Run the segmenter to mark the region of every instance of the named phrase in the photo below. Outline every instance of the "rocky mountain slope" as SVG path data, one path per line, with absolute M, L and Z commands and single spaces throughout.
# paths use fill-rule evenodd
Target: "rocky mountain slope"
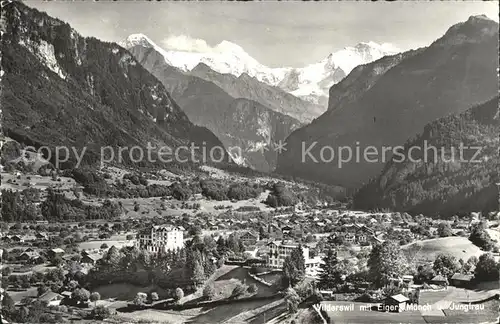
M 102 42 L 94 38 L 84 38 L 66 23 L 29 7 L 20 2 L 13 2 L 5 7 L 6 32 L 2 38 L 2 68 L 5 73 L 2 80 L 3 129 L 6 135 L 20 142 L 37 147 L 46 145 L 53 151 L 56 146 L 75 147 L 80 155 L 85 145 L 84 164 L 98 162 L 102 146 L 118 147 L 147 146 L 149 142 L 154 147 L 167 146 L 173 150 L 180 146 L 205 143 L 206 148 L 222 145 L 215 135 L 205 128 L 194 126 L 158 80 L 139 64 L 129 52 L 115 43 Z M 122 154 L 123 163 L 131 163 L 129 151 Z M 183 158 L 191 159 L 191 152 L 183 150 L 178 153 Z M 225 161 L 231 161 L 223 150 L 216 155 L 217 162 L 222 154 Z M 72 158 L 65 167 L 74 166 L 76 159 Z M 176 160 L 172 154 L 163 158 Z M 141 156 L 133 155 L 136 161 Z M 142 166 L 150 163 L 141 161 Z M 199 152 L 195 152 L 195 156 L 201 156 Z M 115 157 L 118 162 L 118 152 Z
M 140 59 L 145 51 L 150 48 L 155 50 L 155 64 L 159 64 L 163 63 L 171 68 L 176 68 L 178 71 L 188 75 L 192 75 L 214 83 L 234 98 L 244 98 L 255 101 L 273 110 L 282 114 L 288 115 L 304 123 L 309 122 L 323 113 L 326 109 L 325 105 L 321 106 L 298 98 L 287 92 L 279 88 L 260 81 L 256 78 L 252 77 L 248 74 L 244 64 L 240 65 L 236 64 L 234 69 L 230 69 L 228 73 L 221 73 L 213 69 L 214 64 L 207 65 L 204 60 L 200 59 L 198 64 L 194 66 L 188 65 L 189 69 L 177 61 L 172 59 L 171 55 L 180 53 L 174 52 L 166 52 L 144 35 L 139 34 L 128 37 L 122 44 L 132 51 L 136 57 Z M 219 66 L 218 70 L 223 71 L 227 71 Z M 230 60 L 225 64 L 232 64 Z M 191 56 L 187 55 L 186 61 Z M 177 81 L 169 80 L 170 83 Z M 149 66 L 148 62 L 143 62 Z M 241 72 L 239 68 L 244 68 Z
M 287 140 L 287 151 L 278 158 L 278 172 L 318 181 L 325 181 L 349 187 L 359 187 L 380 173 L 385 163 L 390 160 L 392 148 L 402 144 L 409 138 L 417 134 L 427 123 L 450 114 L 461 113 L 474 104 L 484 101 L 498 93 L 497 71 L 498 65 L 498 24 L 484 16 L 474 16 L 465 22 L 453 26 L 439 39 L 426 48 L 391 58 L 384 58 L 352 72 L 377 71 L 377 65 L 382 65 L 380 71 L 385 73 L 368 73 L 368 79 L 356 81 L 358 85 L 350 88 L 351 76 L 333 87 L 330 92 L 343 99 L 332 98 L 329 110 L 310 124 L 292 133 Z M 351 147 L 352 159 L 339 165 L 339 147 Z M 349 159 L 348 150 L 344 148 L 343 159 Z M 323 160 L 319 155 L 323 151 Z
M 300 122 L 289 116 L 278 113 L 257 102 L 245 98 L 233 97 L 228 94 L 215 83 L 182 71 L 167 64 L 158 50 L 149 46 L 137 45 L 129 49 L 141 64 L 161 81 L 188 116 L 195 124 L 204 126 L 211 130 L 223 143 L 236 162 L 260 171 L 272 171 L 276 165 L 276 154 L 271 147 L 273 143 L 283 141 L 294 130 L 302 126 Z M 207 68 L 206 73 L 223 77 L 236 78 L 231 75 L 221 75 Z
M 308 123 L 326 111 L 325 106 L 309 102 L 301 99 L 275 86 L 272 86 L 260 81 L 246 73 L 243 73 L 237 77 L 228 73 L 222 74 L 213 70 L 206 64 L 201 63 L 188 73 L 216 84 L 234 98 L 244 98 L 255 101 L 279 113 L 290 116 L 304 123 Z
M 385 73 L 398 64 L 404 59 L 414 55 L 423 49 L 415 50 L 384 57 L 370 64 L 361 65 L 354 68 L 350 74 L 334 86 L 329 89 L 328 111 L 339 109 L 339 110 L 346 106 L 355 102 L 358 98 L 372 87 Z
M 124 47 L 129 48 L 139 45 L 146 47 L 153 47 L 163 56 L 167 64 L 176 67 L 185 72 L 189 72 L 199 66 L 198 75 L 217 84 L 234 97 L 243 97 L 254 100 L 279 112 L 288 114 L 302 121 L 308 121 L 320 115 L 326 106 L 329 88 L 350 73 L 352 69 L 359 65 L 368 63 L 387 55 L 391 55 L 400 51 L 386 43 L 382 45 L 372 42 L 362 43 L 331 53 L 323 60 L 300 68 L 288 67 L 270 68 L 260 63 L 252 57 L 236 44 L 227 41 L 223 41 L 215 47 L 202 52 L 191 52 L 171 50 L 164 50 L 145 35 L 141 34 L 132 34 L 123 43 Z M 275 88 L 279 88 L 311 103 L 316 104 L 305 107 L 310 116 L 306 119 L 296 113 L 305 110 L 301 107 L 307 105 L 299 100 L 282 94 Z M 224 76 L 205 75 L 206 68 L 202 66 L 207 66 L 213 71 Z M 289 106 L 299 106 L 293 111 L 288 111 Z M 237 83 L 236 90 L 228 81 Z M 258 83 L 264 83 L 269 86 L 265 87 Z M 238 94 L 242 91 L 245 96 Z M 216 82 L 222 80 L 223 84 Z M 243 76 L 243 81 L 239 78 Z
M 356 208 L 367 209 L 388 208 L 399 211 L 450 216 L 478 211 L 487 211 L 498 210 L 498 192 L 495 183 L 500 181 L 500 158 L 498 150 L 500 146 L 499 136 L 500 132 L 499 100 L 498 96 L 488 102 L 478 105 L 457 116 L 444 117 L 427 125 L 419 136 L 405 144 L 404 156 L 410 156 L 410 147 L 428 147 L 445 148 L 436 155 L 430 150 L 425 159 L 425 151 L 413 150 L 411 156 L 415 162 L 409 161 L 392 160 L 384 168 L 381 175 L 360 190 L 353 199 Z M 474 147 L 465 150 L 461 159 L 459 148 L 462 143 L 464 147 Z

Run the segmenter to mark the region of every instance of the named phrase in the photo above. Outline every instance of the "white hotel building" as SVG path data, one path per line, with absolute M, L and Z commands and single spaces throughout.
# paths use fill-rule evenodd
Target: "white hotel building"
M 277 268 L 281 269 L 286 257 L 290 256 L 294 249 L 298 248 L 299 244 L 285 241 L 274 241 L 268 244 L 270 250 L 269 252 L 268 265 L 273 268 Z M 311 258 L 309 256 L 309 248 L 303 247 L 302 246 L 305 263 L 305 276 L 313 278 L 318 278 L 319 274 L 321 270 L 321 264 L 325 262 L 323 262 L 322 257 L 318 256 Z
M 277 268 L 282 268 L 285 258 L 291 255 L 292 251 L 298 248 L 298 244 L 285 241 L 274 241 L 268 244 L 270 250 L 269 255 L 269 261 L 268 263 L 270 267 Z M 307 260 L 309 259 L 309 248 L 302 247 L 303 251 L 304 259 Z
M 171 226 L 166 226 L 163 225 L 159 226 L 152 226 L 146 229 L 141 231 L 137 236 L 136 246 L 140 249 L 146 250 L 153 253 L 164 252 L 170 250 L 174 250 L 179 249 L 184 247 L 183 231 L 177 227 Z

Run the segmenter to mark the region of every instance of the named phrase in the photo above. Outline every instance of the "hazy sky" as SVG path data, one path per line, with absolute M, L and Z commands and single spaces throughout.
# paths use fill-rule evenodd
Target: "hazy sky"
M 66 2 L 60 1 L 46 2 L 30 0 L 25 3 L 69 23 L 83 36 L 93 36 L 103 40 L 119 42 L 132 33 L 143 33 L 164 48 L 204 48 L 213 46 L 226 39 L 243 47 L 245 51 L 262 63 L 271 67 L 286 66 L 300 67 L 324 59 L 330 52 L 362 42 L 390 43 L 403 50 L 425 46 L 444 34 L 451 25 L 466 20 L 470 15 L 485 14 L 498 22 L 498 1 L 487 2 L 473 1 L 438 1 L 356 2 L 345 1 L 341 2 L 168 2 L 123 1 L 111 2 L 76 1 Z

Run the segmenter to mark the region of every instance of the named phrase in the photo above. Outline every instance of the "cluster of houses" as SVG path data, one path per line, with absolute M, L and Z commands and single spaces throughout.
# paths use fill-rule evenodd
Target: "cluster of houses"
M 64 256 L 65 252 L 63 249 L 59 248 L 50 249 L 46 251 L 39 251 L 30 247 L 25 250 L 19 255 L 19 260 L 29 264 L 36 264 L 43 263 L 47 259 L 54 259 L 60 256 L 60 257 Z
M 7 235 L 3 235 L 1 238 L 2 241 L 10 243 L 25 243 L 39 241 L 47 241 L 49 240 L 49 236 L 47 233 L 43 232 L 37 232 L 34 234 L 25 234 L 23 235 L 19 234 Z
M 67 254 L 62 248 L 56 248 L 45 250 L 29 247 L 19 254 L 18 260 L 25 264 L 40 264 L 45 262 L 48 260 L 53 260 L 59 257 L 65 260 L 69 260 L 75 255 Z M 106 249 L 93 249 L 95 250 L 83 251 L 81 252 L 81 256 L 80 263 L 84 265 L 90 266 L 94 266 L 103 256 Z

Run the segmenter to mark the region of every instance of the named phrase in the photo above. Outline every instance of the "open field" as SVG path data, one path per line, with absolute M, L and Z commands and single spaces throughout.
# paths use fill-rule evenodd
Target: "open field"
M 205 285 L 209 284 L 213 284 L 215 291 L 215 295 L 214 300 L 224 299 L 230 297 L 233 290 L 239 283 L 244 283 L 248 286 L 252 284 L 256 284 L 258 291 L 256 296 L 270 296 L 274 294 L 274 290 L 249 276 L 248 269 L 237 266 L 228 265 L 224 265 L 215 272 Z M 203 287 L 192 294 L 184 297 L 183 303 L 193 300 L 199 299 L 202 297 Z
M 278 300 L 270 302 L 258 308 L 239 314 L 236 316 L 225 321 L 226 324 L 247 322 L 250 323 L 267 323 L 267 319 L 268 320 L 280 314 L 284 311 L 286 311 L 286 305 L 284 299 L 278 299 Z
M 125 219 L 147 217 L 145 218 L 160 217 L 164 218 L 167 217 L 179 216 L 185 213 L 189 215 L 195 215 L 201 212 L 206 212 L 216 215 L 225 211 L 225 209 L 215 209 L 215 207 L 220 205 L 231 206 L 233 210 L 246 206 L 252 206 L 257 207 L 262 211 L 269 211 L 273 209 L 261 202 L 266 199 L 269 193 L 267 190 L 257 198 L 232 202 L 228 200 L 219 201 L 202 198 L 185 202 L 174 199 L 162 200 L 161 197 L 141 198 L 131 198 L 127 199 L 117 198 L 111 198 L 110 201 L 120 202 L 126 211 L 125 215 L 121 218 Z M 191 205 L 195 203 L 200 204 L 200 208 L 196 210 L 192 209 L 180 209 L 183 202 Z M 97 202 L 94 200 L 82 199 L 83 202 L 89 204 Z M 139 210 L 134 212 L 134 206 L 137 202 L 139 206 Z
M 213 307 L 198 308 L 180 311 L 171 311 L 155 310 L 151 309 L 135 311 L 130 313 L 119 313 L 118 317 L 125 321 L 132 320 L 154 321 L 164 323 L 222 323 L 240 314 L 248 312 L 247 317 L 252 318 L 258 315 L 260 312 L 253 312 L 257 309 L 273 303 L 273 299 L 260 300 L 244 302 Z M 248 269 L 243 268 L 236 266 L 224 266 L 217 270 L 210 281 L 214 284 L 216 292 L 216 299 L 227 298 L 231 293 L 237 283 L 243 282 L 247 285 L 255 283 L 258 288 L 257 296 L 270 296 L 274 294 L 274 290 L 248 276 Z M 100 293 L 103 299 L 114 298 L 122 302 L 132 300 L 138 292 L 150 292 L 155 291 L 162 295 L 162 290 L 157 287 L 140 287 L 127 284 L 112 284 L 99 287 L 93 290 Z M 187 296 L 183 299 L 183 303 L 198 299 L 202 296 L 203 287 L 195 293 Z M 278 296 L 276 300 L 281 299 Z
M 491 300 L 480 304 L 485 309 L 471 309 L 466 312 L 462 310 L 453 310 L 447 309 L 443 310 L 446 317 L 442 318 L 432 319 L 425 317 L 430 323 L 487 323 L 487 322 L 491 323 L 498 319 L 498 312 L 500 304 L 499 300 Z
M 37 297 L 37 288 L 36 287 L 28 288 L 28 289 L 24 291 L 17 291 L 7 290 L 7 292 L 14 302 L 20 302 L 23 298 L 28 297 Z
M 166 324 L 174 324 L 183 323 L 188 321 L 195 315 L 188 315 L 191 313 L 199 313 L 201 309 L 190 309 L 188 314 L 184 314 L 184 312 L 177 312 L 158 310 L 150 309 L 139 311 L 129 313 L 119 313 L 118 318 L 123 320 L 123 323 L 127 323 L 131 320 L 138 321 L 152 322 Z
M 496 229 L 486 229 L 486 231 L 490 236 L 493 240 L 496 240 L 496 246 L 500 248 L 500 230 Z
M 403 251 L 407 252 L 411 257 L 415 257 L 416 260 L 421 262 L 432 261 L 441 253 L 449 254 L 454 256 L 458 259 L 462 259 L 466 261 L 472 256 L 478 257 L 485 252 L 480 249 L 469 241 L 468 238 L 462 237 L 447 237 L 443 238 L 431 239 L 419 241 L 402 246 Z
M 446 296 L 446 299 L 451 300 L 455 302 L 475 302 L 483 300 L 491 297 L 497 294 L 500 294 L 500 284 L 497 280 L 492 282 L 484 282 L 471 289 L 466 289 L 453 287 L 449 287 L 450 294 Z
M 109 247 L 114 246 L 119 249 L 124 246 L 131 246 L 134 244 L 134 240 L 126 241 L 128 240 L 97 240 L 93 241 L 90 241 L 79 243 L 79 249 L 82 250 L 90 250 L 99 249 L 101 245 L 105 243 Z
M 218 281 L 226 281 L 235 278 L 239 280 L 247 285 L 255 284 L 258 289 L 256 296 L 272 296 L 275 292 L 274 288 L 265 285 L 251 277 L 248 273 L 248 269 L 242 268 L 243 267 L 238 267 L 233 270 L 221 276 L 215 280 L 215 284 Z
M 191 319 L 188 323 L 222 323 L 240 314 L 251 311 L 273 302 L 273 300 L 257 300 L 247 302 L 224 305 L 210 308 L 204 313 Z M 230 287 L 235 281 L 243 282 L 247 285 L 256 284 L 258 291 L 255 296 L 271 296 L 275 293 L 274 289 L 265 285 L 254 279 L 248 275 L 248 269 L 236 267 L 230 271 L 223 274 L 214 280 L 214 285 L 219 292 L 222 292 L 229 295 L 234 287 Z
M 189 320 L 188 323 L 197 323 L 201 324 L 216 323 L 223 323 L 239 314 L 258 308 L 273 302 L 272 300 L 257 300 L 255 301 L 250 301 L 242 303 L 223 305 L 212 308 L 208 308 L 206 312 Z
M 29 265 L 30 271 L 20 272 L 16 271 L 19 267 L 23 267 L 25 265 L 19 264 L 14 264 L 10 263 L 12 264 L 2 265 L 5 266 L 10 267 L 13 271 L 11 275 L 30 275 L 34 273 L 35 272 L 47 272 L 47 271 L 56 269 L 57 267 L 49 265 L 48 263 L 44 264 L 33 265 L 33 266 Z
M 66 177 L 58 177 L 61 181 L 54 181 L 50 176 L 30 175 L 21 174 L 18 176 L 15 174 L 3 172 L 1 173 L 2 181 L 2 189 L 10 189 L 14 191 L 20 191 L 28 188 L 32 188 L 39 189 L 43 191 L 50 187 L 58 189 L 69 190 L 75 187 L 77 184 L 74 179 Z
M 282 278 L 283 274 L 283 272 L 280 272 L 277 271 L 273 272 L 261 275 L 258 275 L 258 277 L 266 281 L 267 282 L 272 284 L 277 283 L 280 278 Z
M 140 292 L 148 293 L 151 292 L 156 292 L 162 297 L 166 295 L 166 292 L 162 289 L 158 287 L 154 286 L 143 287 L 137 286 L 131 284 L 123 283 L 114 283 L 112 284 L 106 285 L 95 288 L 94 290 L 100 293 L 103 299 L 112 298 L 122 301 L 129 301 L 133 300 L 137 293 Z

